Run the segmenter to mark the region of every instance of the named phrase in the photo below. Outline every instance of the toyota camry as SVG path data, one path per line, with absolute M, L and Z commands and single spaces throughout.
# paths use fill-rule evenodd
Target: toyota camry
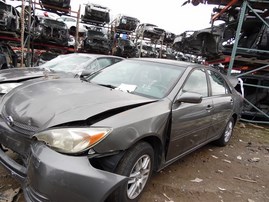
M 185 155 L 210 142 L 223 146 L 227 145 L 232 135 L 234 126 L 239 119 L 242 108 L 242 97 L 234 88 L 229 79 L 213 69 L 202 65 L 162 59 L 127 59 L 101 70 L 82 80 L 71 78 L 54 79 L 46 78 L 41 78 L 37 80 L 30 80 L 12 90 L 3 97 L 0 106 L 1 115 L 0 120 L 0 161 L 21 183 L 26 201 L 94 201 L 137 201 L 141 195 L 153 172 L 157 172 Z M 15 160 L 9 156 L 6 150 L 10 150 L 19 155 L 20 161 Z

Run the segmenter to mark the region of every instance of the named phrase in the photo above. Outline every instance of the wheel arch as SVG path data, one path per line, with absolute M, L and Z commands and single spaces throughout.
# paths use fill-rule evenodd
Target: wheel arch
M 234 126 L 238 120 L 238 116 L 235 112 L 232 116 L 232 117 L 234 120 Z
M 91 163 L 93 163 L 93 166 L 97 168 L 111 172 L 114 172 L 122 158 L 123 158 L 126 152 L 130 149 L 143 142 L 147 143 L 148 144 L 152 147 L 154 154 L 154 158 L 153 171 L 157 171 L 160 165 L 162 157 L 163 149 L 161 141 L 158 137 L 152 134 L 142 138 L 135 142 L 129 147 L 124 150 L 120 151 L 119 152 L 112 155 L 106 156 L 100 158 L 96 158 L 90 159 Z
M 148 136 L 140 140 L 135 144 L 138 144 L 139 142 L 143 142 L 143 141 L 148 143 L 153 148 L 154 154 L 154 165 L 153 170 L 156 171 L 157 171 L 161 162 L 163 150 L 162 144 L 160 139 L 156 136 L 150 135 L 152 136 Z

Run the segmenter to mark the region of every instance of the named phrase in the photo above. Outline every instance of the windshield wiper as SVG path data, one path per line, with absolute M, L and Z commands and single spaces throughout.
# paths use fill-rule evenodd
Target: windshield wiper
M 109 84 L 98 84 L 98 85 L 106 87 L 113 89 L 115 89 L 117 87 Z

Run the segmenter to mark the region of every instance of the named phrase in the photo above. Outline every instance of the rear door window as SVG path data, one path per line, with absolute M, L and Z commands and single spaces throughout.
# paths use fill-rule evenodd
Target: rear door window
M 211 85 L 212 94 L 213 96 L 218 95 L 227 94 L 231 93 L 226 82 L 222 76 L 218 73 L 214 71 L 208 70 L 209 78 Z

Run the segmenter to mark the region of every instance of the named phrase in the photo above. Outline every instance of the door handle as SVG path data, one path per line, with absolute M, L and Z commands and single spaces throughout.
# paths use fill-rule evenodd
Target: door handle
M 209 111 L 213 109 L 213 106 L 211 105 L 207 105 L 206 110 Z
M 234 102 L 234 101 L 231 97 L 230 102 L 232 105 Z

